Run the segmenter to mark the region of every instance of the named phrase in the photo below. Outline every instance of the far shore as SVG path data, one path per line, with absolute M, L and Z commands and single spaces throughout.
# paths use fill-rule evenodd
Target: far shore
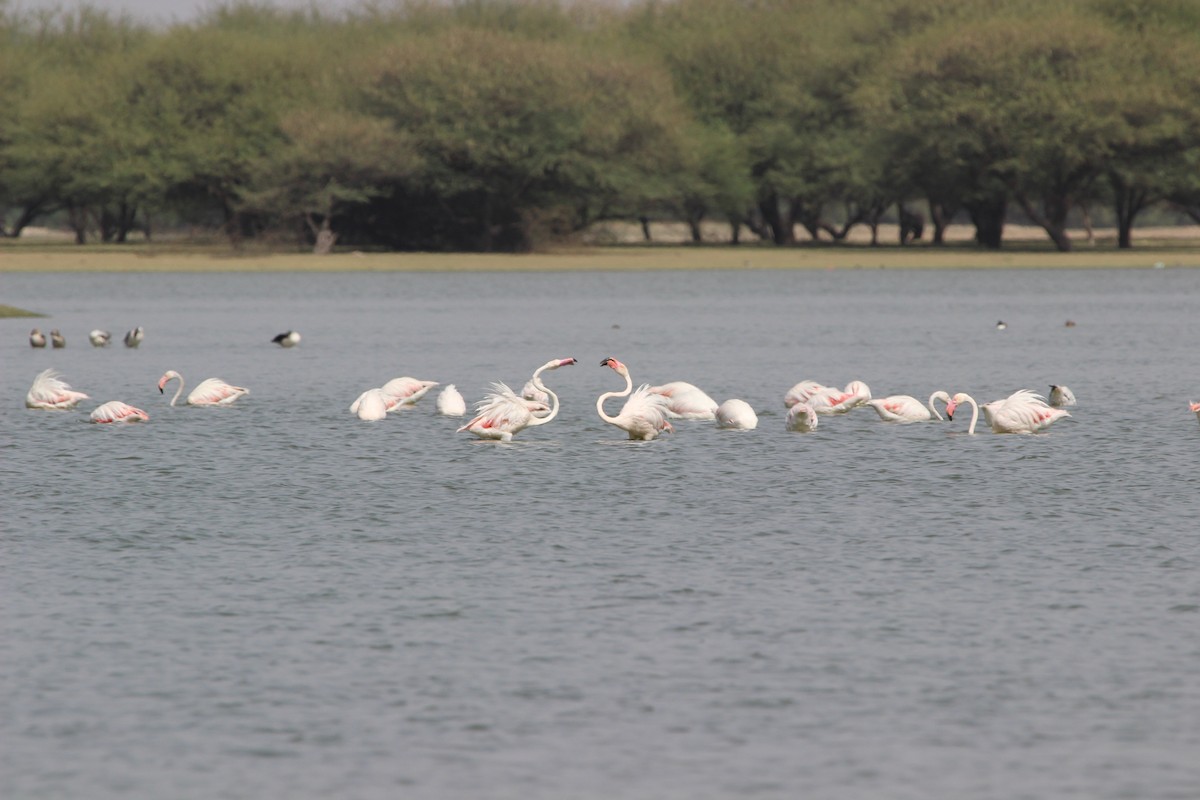
M 1135 230 L 1134 248 L 1118 251 L 1106 231 L 1097 231 L 1094 243 L 1087 242 L 1080 231 L 1074 234 L 1074 251 L 1058 253 L 1044 239 L 1012 236 L 1001 250 L 983 250 L 958 237 L 937 248 L 923 241 L 902 247 L 895 243 L 894 230 L 881 229 L 879 247 L 857 239 L 839 244 L 802 242 L 792 247 L 777 247 L 757 242 L 734 246 L 711 241 L 700 245 L 680 244 L 676 237 L 664 236 L 662 242 L 637 243 L 621 236 L 619 243 L 566 246 L 528 254 L 334 252 L 323 257 L 300 251 L 237 250 L 221 244 L 205 246 L 151 242 L 122 245 L 75 245 L 56 240 L 27 240 L 0 243 L 0 272 L 372 272 L 623 271 L 676 270 L 803 269 L 1168 268 L 1200 268 L 1200 227 Z

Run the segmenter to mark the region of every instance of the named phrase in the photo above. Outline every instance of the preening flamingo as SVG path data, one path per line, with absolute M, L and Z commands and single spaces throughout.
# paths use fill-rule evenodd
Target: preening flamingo
M 144 411 L 118 400 L 114 400 L 105 403 L 93 410 L 90 415 L 90 421 L 94 423 L 121 423 L 143 421 L 149 421 L 149 415 Z
M 366 421 L 376 421 L 384 419 L 388 412 L 388 398 L 380 388 L 373 388 L 362 393 L 351 406 L 351 411 L 356 414 L 359 419 Z
M 935 400 L 941 400 L 948 404 L 950 400 L 948 393 L 938 390 L 930 396 L 927 406 L 914 397 L 906 395 L 897 395 L 871 400 L 866 404 L 874 408 L 884 422 L 909 423 L 943 418 L 935 406 Z
M 445 416 L 459 417 L 465 415 L 466 409 L 465 400 L 454 384 L 449 384 L 441 391 L 436 400 L 436 409 L 439 414 Z
M 543 391 L 537 388 L 532 379 L 524 385 L 521 393 L 521 397 L 527 400 L 531 400 L 544 403 L 549 403 L 549 396 Z
M 89 340 L 94 347 L 107 347 L 111 342 L 111 336 L 110 332 L 97 329 L 93 329 L 89 334 Z
M 291 348 L 298 344 L 301 340 L 301 336 L 297 331 L 289 330 L 273 337 L 272 342 L 284 348 Z
M 611 357 L 601 361 L 601 366 L 608 366 L 625 378 L 626 386 L 623 391 L 603 393 L 597 400 L 596 407 L 601 419 L 627 432 L 631 440 L 652 440 L 665 431 L 669 432 L 674 430 L 667 418 L 667 412 L 664 397 L 650 392 L 648 384 L 643 384 L 635 393 L 627 367 L 616 359 Z M 603 407 L 606 400 L 613 397 L 629 397 L 620 413 L 614 417 L 606 414 Z
M 750 430 L 757 428 L 758 418 L 752 407 L 744 401 L 739 399 L 729 399 L 720 405 L 715 412 L 717 428 Z
M 54 349 L 66 348 L 66 341 L 64 336 L 60 333 L 58 329 L 53 329 L 50 333 L 51 342 Z
M 1077 404 L 1076 398 L 1071 389 L 1065 386 L 1059 385 L 1051 385 L 1048 399 L 1049 405 L 1058 408 L 1073 406 Z
M 539 401 L 527 400 L 516 395 L 505 383 L 492 383 L 493 391 L 477 405 L 477 416 L 459 428 L 457 432 L 468 431 L 481 438 L 509 442 L 515 434 L 526 428 L 546 424 L 556 417 L 560 408 L 558 396 L 543 384 L 540 377 L 542 372 L 577 363 L 576 359 L 568 357 L 549 361 L 535 371 L 531 381 L 537 389 L 546 393 L 552 402 L 549 406 Z
M 714 418 L 718 405 L 712 398 L 695 385 L 680 380 L 661 385 L 649 387 L 649 391 L 664 398 L 668 416 L 672 418 L 697 420 Z
M 209 378 L 202 382 L 188 394 L 186 401 L 188 405 L 205 406 L 228 406 L 244 395 L 249 393 L 249 389 L 231 385 L 218 378 Z M 184 379 L 178 371 L 168 370 L 159 380 L 157 385 L 161 393 L 165 393 L 164 388 L 169 381 L 175 379 L 179 380 L 179 386 L 170 403 L 173 407 L 184 390 Z
M 29 340 L 30 346 L 34 348 L 45 348 L 47 343 L 47 338 L 38 328 L 34 328 L 30 333 Z
M 83 399 L 88 399 L 88 394 L 72 390 L 70 386 L 59 378 L 59 373 L 52 369 L 47 369 L 38 374 L 27 395 L 25 403 L 28 408 L 51 410 L 65 410 L 73 408 Z
M 789 410 L 785 422 L 786 430 L 800 432 L 810 432 L 818 428 L 818 415 L 812 406 L 805 402 L 794 404 Z
M 865 404 L 871 400 L 871 393 L 869 387 L 862 381 L 857 380 L 850 382 L 843 390 L 828 387 L 815 392 L 807 401 L 818 414 L 839 414 L 846 413 L 855 408 Z
M 1007 398 L 987 404 L 990 408 L 987 421 L 994 433 L 1033 433 L 1044 429 L 1059 419 L 1070 416 L 1069 412 L 1050 407 L 1041 396 L 1029 390 L 1018 390 Z M 974 433 L 979 414 L 980 407 L 972 397 L 964 393 L 958 393 L 951 398 L 946 410 L 948 416 L 952 421 L 954 412 L 961 403 L 968 403 L 972 408 L 972 416 L 968 434 Z
M 140 325 L 126 333 L 124 337 L 124 344 L 129 348 L 137 348 L 143 340 L 144 336 L 144 330 Z
M 816 393 L 828 387 L 815 381 L 809 380 L 803 380 L 796 384 L 785 394 L 784 401 L 785 407 L 790 408 L 798 403 L 806 402 Z
M 1199 421 L 1200 419 L 1200 402 L 1189 402 L 1189 409 L 1196 414 Z

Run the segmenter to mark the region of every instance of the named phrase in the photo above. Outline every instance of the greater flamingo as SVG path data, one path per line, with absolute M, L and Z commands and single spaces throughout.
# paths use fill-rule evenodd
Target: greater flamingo
M 1007 398 L 989 403 L 988 423 L 994 433 L 1033 433 L 1044 429 L 1059 419 L 1071 416 L 1068 412 L 1050 407 L 1042 397 L 1029 390 L 1018 390 Z M 961 403 L 968 403 L 972 408 L 972 416 L 968 431 L 969 435 L 974 433 L 979 414 L 980 407 L 972 397 L 964 393 L 958 393 L 951 398 L 946 410 L 948 416 L 952 421 L 954 412 Z
M 298 344 L 301 340 L 301 336 L 297 331 L 290 330 L 273 337 L 272 342 L 284 348 L 291 348 Z
M 38 374 L 27 395 L 25 403 L 28 408 L 51 410 L 65 410 L 73 408 L 83 399 L 88 399 L 88 394 L 72 390 L 70 386 L 59 378 L 59 373 L 52 369 L 47 369 Z
M 943 419 L 935 405 L 935 400 L 941 400 L 948 404 L 950 400 L 948 393 L 938 390 L 930 396 L 927 406 L 914 397 L 906 395 L 897 395 L 871 400 L 866 404 L 874 408 L 883 421 L 890 422 L 907 423 Z
M 807 401 L 818 414 L 839 414 L 846 413 L 855 408 L 865 404 L 871 400 L 871 393 L 869 387 L 862 381 L 857 380 L 850 382 L 843 390 L 827 387 L 814 393 Z
M 1076 398 L 1071 389 L 1065 386 L 1059 385 L 1051 385 L 1048 399 L 1049 405 L 1058 408 L 1073 406 L 1077 404 Z
M 405 406 L 415 405 L 430 389 L 440 384 L 436 381 L 422 380 L 407 376 L 402 376 L 388 381 L 381 388 L 383 392 L 387 396 L 388 412 L 400 410 Z
M 627 367 L 616 359 L 611 357 L 601 361 L 601 366 L 608 366 L 626 379 L 626 386 L 623 391 L 603 393 L 597 400 L 596 407 L 601 419 L 627 432 L 630 440 L 652 440 L 665 431 L 669 432 L 674 430 L 667 418 L 667 412 L 664 397 L 650 392 L 648 384 L 643 384 L 635 393 Z M 604 402 L 613 397 L 629 397 L 620 413 L 614 417 L 604 413 Z
M 1198 420 L 1200 420 L 1200 402 L 1189 402 L 1189 409 L 1196 414 Z
M 716 424 L 718 428 L 750 430 L 756 428 L 758 424 L 758 418 L 752 407 L 745 401 L 738 399 L 729 399 L 720 405 L 715 412 Z
M 129 348 L 137 348 L 143 340 L 144 336 L 144 330 L 140 325 L 126 333 L 124 337 L 124 344 Z
M 818 427 L 818 416 L 814 408 L 806 402 L 794 404 L 788 411 L 785 423 L 786 430 L 798 432 L 811 432 Z
M 557 416 L 560 406 L 558 396 L 542 383 L 540 376 L 542 372 L 576 364 L 576 359 L 569 357 L 548 361 L 534 372 L 531 381 L 537 389 L 547 394 L 551 402 L 549 406 L 539 401 L 527 400 L 516 395 L 505 383 L 492 384 L 494 391 L 477 405 L 477 416 L 459 428 L 457 432 L 468 431 L 481 438 L 509 442 L 515 434 L 526 428 L 547 424 Z
M 45 348 L 47 343 L 46 336 L 37 328 L 33 328 L 29 337 L 30 346 L 34 348 Z
M 50 338 L 54 349 L 66 348 L 66 342 L 65 338 L 57 328 L 50 331 Z
M 107 347 L 111 342 L 111 336 L 110 332 L 97 329 L 93 329 L 89 334 L 89 340 L 94 347 Z
M 118 400 L 114 400 L 105 403 L 93 410 L 90 415 L 90 421 L 94 423 L 124 423 L 150 420 L 148 414 L 144 411 Z
M 680 380 L 661 385 L 648 387 L 650 392 L 662 396 L 665 400 L 665 406 L 669 417 L 689 420 L 714 419 L 718 405 L 712 398 L 695 385 Z
M 228 406 L 244 395 L 249 393 L 249 389 L 231 385 L 218 378 L 210 378 L 203 381 L 188 394 L 186 401 L 187 405 L 206 406 Z M 157 385 L 161 393 L 165 393 L 164 388 L 169 381 L 175 379 L 179 380 L 179 386 L 170 403 L 173 407 L 184 390 L 184 379 L 178 371 L 168 370 L 159 380 Z
M 785 407 L 790 408 L 798 403 L 806 402 L 816 393 L 827 388 L 826 386 L 815 381 L 809 380 L 803 380 L 796 384 L 785 394 L 784 401 Z
M 461 417 L 466 414 L 466 404 L 462 395 L 456 388 L 455 384 L 449 384 L 441 391 L 436 400 L 436 411 L 443 416 Z
M 352 412 L 356 414 L 359 419 L 366 421 L 376 421 L 384 419 L 388 414 L 387 397 L 380 388 L 372 388 L 361 394 L 351 407 Z

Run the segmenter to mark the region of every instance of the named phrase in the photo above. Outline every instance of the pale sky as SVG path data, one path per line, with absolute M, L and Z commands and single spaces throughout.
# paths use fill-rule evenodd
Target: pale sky
M 84 5 L 116 13 L 125 12 L 137 22 L 168 25 L 174 22 L 187 22 L 193 20 L 206 10 L 225 4 L 216 0 L 90 0 L 86 3 L 75 0 L 6 0 L 0 0 L 0 6 L 6 6 L 11 11 L 26 11 L 62 8 L 69 9 Z M 359 6 L 360 0 L 265 0 L 258 0 L 257 4 L 289 9 L 299 9 L 316 6 L 326 13 L 333 14 Z

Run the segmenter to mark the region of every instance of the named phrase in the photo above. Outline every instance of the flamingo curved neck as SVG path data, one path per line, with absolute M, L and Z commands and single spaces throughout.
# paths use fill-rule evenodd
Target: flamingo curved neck
M 610 392 L 602 394 L 598 399 L 596 405 L 598 413 L 601 419 L 612 424 L 616 423 L 618 417 L 613 417 L 606 414 L 603 407 L 606 400 L 615 397 L 625 397 L 631 394 L 632 390 L 632 380 L 627 371 L 624 375 L 626 382 L 626 386 L 624 390 L 619 392 Z
M 937 420 L 944 421 L 944 419 L 938 410 L 935 405 L 935 400 L 942 398 L 945 393 L 940 391 L 932 394 L 928 401 L 928 407 Z
M 531 381 L 537 389 L 547 394 L 551 399 L 551 409 L 549 414 L 540 418 L 534 418 L 527 427 L 531 427 L 545 424 L 553 420 L 557 415 L 559 411 L 559 399 L 556 393 L 551 390 L 542 383 L 540 376 L 543 371 L 553 366 L 557 366 L 559 362 L 553 361 L 544 365 L 535 371 L 532 377 Z
M 177 401 L 184 391 L 184 381 L 182 375 L 177 374 L 169 380 L 178 380 L 179 383 L 178 388 L 173 397 L 170 403 L 171 406 L 175 406 Z
M 968 431 L 968 435 L 974 435 L 979 414 L 979 407 L 976 401 L 968 395 L 965 399 L 972 406 L 972 416 Z

